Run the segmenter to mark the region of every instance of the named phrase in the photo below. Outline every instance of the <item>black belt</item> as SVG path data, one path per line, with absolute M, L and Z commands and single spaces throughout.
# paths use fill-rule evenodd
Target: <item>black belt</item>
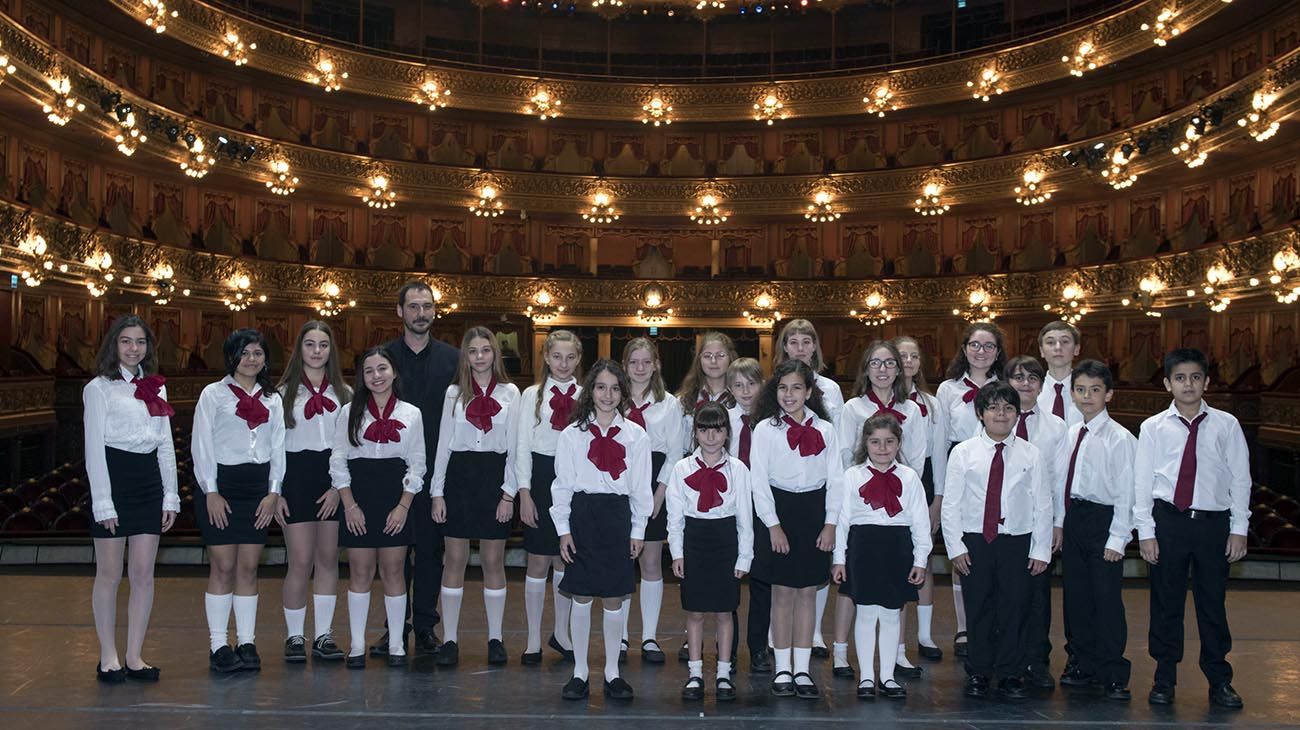
M 1227 518 L 1229 515 L 1229 510 L 1220 510 L 1216 511 L 1189 509 L 1185 510 L 1180 510 L 1173 504 L 1164 500 L 1156 500 L 1157 504 L 1181 516 L 1195 520 L 1203 520 Z
M 1070 500 L 1071 504 L 1080 504 L 1095 507 L 1102 507 L 1112 509 L 1114 509 L 1114 505 L 1096 502 L 1079 497 L 1072 496 Z

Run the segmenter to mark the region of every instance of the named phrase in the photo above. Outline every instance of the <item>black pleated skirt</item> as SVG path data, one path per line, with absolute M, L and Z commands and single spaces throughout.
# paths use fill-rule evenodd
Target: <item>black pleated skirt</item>
M 456 538 L 503 540 L 509 536 L 512 521 L 500 522 L 496 521 L 496 510 L 502 496 L 501 488 L 505 478 L 506 453 L 491 452 L 453 451 L 448 462 L 444 493 L 447 515 L 443 528 L 443 536 Z
M 920 476 L 927 502 L 927 506 L 933 505 L 935 496 L 932 457 L 926 457 L 923 470 Z
M 289 514 L 286 522 L 292 524 L 307 522 L 321 521 L 317 516 L 320 506 L 316 501 L 332 488 L 329 469 L 330 450 L 317 451 L 305 450 L 294 452 L 286 452 L 286 463 L 285 474 L 282 485 L 282 496 L 288 505 Z M 341 510 L 336 509 L 335 513 L 323 521 L 338 521 Z
M 668 535 L 667 528 L 667 514 L 666 505 L 660 507 L 658 515 L 650 518 L 647 524 L 645 535 L 645 542 L 661 542 L 666 540 Z M 657 487 L 657 477 L 666 459 L 665 452 L 652 452 L 652 462 L 649 488 L 650 488 L 652 500 L 654 492 Z
M 163 491 L 162 479 L 156 450 L 143 454 L 105 447 L 105 454 L 110 482 L 112 502 L 117 515 L 116 531 L 112 534 L 97 522 L 92 522 L 90 531 L 93 538 L 109 538 L 148 534 L 155 535 L 161 534 Z
M 836 594 L 851 598 L 853 597 L 851 578 L 852 580 L 852 563 L 851 559 L 852 555 L 853 534 L 851 529 L 847 537 L 846 553 L 845 577 L 843 582 L 838 585 Z
M 268 494 L 269 484 L 270 462 L 232 465 L 218 464 L 217 489 L 229 506 L 228 523 L 226 529 L 219 529 L 210 523 L 205 494 L 196 494 L 194 500 L 196 519 L 205 545 L 253 544 L 264 545 L 266 541 L 266 528 L 258 529 L 254 527 L 257 507 Z
M 566 569 L 559 589 L 569 595 L 607 598 L 626 596 L 634 593 L 635 583 L 634 563 L 630 554 L 631 520 L 630 503 L 626 496 L 611 494 L 591 494 L 577 491 L 572 498 L 569 525 L 576 550 L 574 560 Z
M 406 464 L 403 459 L 394 457 L 381 459 L 369 458 L 354 458 L 347 460 L 351 481 L 351 493 L 365 516 L 366 531 L 364 535 L 355 535 L 348 529 L 345 518 L 339 521 L 339 543 L 340 547 L 371 548 L 409 546 L 415 543 L 412 517 L 408 514 L 402 530 L 393 535 L 383 534 L 388 515 L 401 501 Z
M 825 505 L 826 487 L 808 492 L 798 493 L 788 492 L 775 486 L 771 488 L 774 497 L 778 519 L 790 546 L 789 553 L 782 555 L 772 552 L 768 530 L 759 521 L 754 532 L 755 557 L 752 574 L 759 580 L 777 586 L 800 588 L 825 585 L 829 578 L 831 554 L 818 549 L 816 541 L 825 524 L 826 509 Z
M 681 583 L 682 608 L 687 611 L 713 613 L 735 611 L 739 605 L 740 581 L 734 574 L 738 551 L 737 519 L 733 516 L 720 519 L 706 519 L 687 517 L 685 521 L 683 541 L 684 576 Z
M 533 452 L 531 456 L 532 460 L 532 468 L 530 482 L 530 495 L 537 509 L 537 528 L 524 526 L 524 548 L 528 554 L 558 556 L 560 553 L 558 536 L 549 511 L 552 505 L 551 486 L 555 478 L 554 457 Z
M 850 528 L 850 539 L 846 565 L 852 580 L 851 595 L 856 605 L 875 605 L 890 609 L 901 609 L 905 603 L 917 601 L 918 595 L 917 587 L 907 581 L 913 563 L 913 548 L 909 526 L 855 525 Z

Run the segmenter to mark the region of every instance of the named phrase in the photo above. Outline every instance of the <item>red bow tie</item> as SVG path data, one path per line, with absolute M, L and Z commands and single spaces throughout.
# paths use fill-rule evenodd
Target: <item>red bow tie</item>
M 304 418 L 309 420 L 318 415 L 322 415 L 326 412 L 334 412 L 337 408 L 337 404 L 324 394 L 329 385 L 328 377 L 323 377 L 318 390 L 313 389 L 309 380 L 304 376 L 302 381 L 310 395 L 304 406 Z
M 899 499 L 902 492 L 902 483 L 899 477 L 895 474 L 896 466 L 891 466 L 888 471 L 882 472 L 868 465 L 871 476 L 867 482 L 860 487 L 858 491 L 861 498 L 874 510 L 884 509 L 889 516 L 893 517 L 903 510 Z
M 646 423 L 644 413 L 655 401 L 646 400 L 648 401 L 639 407 L 634 404 L 630 406 L 627 416 L 628 419 L 645 429 Z
M 797 447 L 801 456 L 808 456 L 820 454 L 824 450 L 825 444 L 823 437 L 819 430 L 813 425 L 814 419 L 810 417 L 805 424 L 801 425 L 789 416 L 785 415 L 782 420 L 787 424 L 787 443 L 792 450 Z
M 369 441 L 377 443 L 401 443 L 400 431 L 406 428 L 406 424 L 390 417 L 396 405 L 397 398 L 391 394 L 381 414 L 372 395 L 367 404 L 367 410 L 375 420 L 365 429 L 364 438 Z
M 870 401 L 876 405 L 878 410 L 873 415 L 879 415 L 883 413 L 893 416 L 900 424 L 906 421 L 906 416 L 894 408 L 896 401 L 892 396 L 888 405 L 882 403 L 873 391 L 868 391 L 867 396 Z
M 485 433 L 491 432 L 493 426 L 492 421 L 493 417 L 501 411 L 501 405 L 497 400 L 491 397 L 497 383 L 493 376 L 486 391 L 486 393 L 476 382 L 472 382 L 474 396 L 465 410 L 466 419 L 476 428 Z
M 928 417 L 928 409 L 923 398 L 921 398 L 918 391 L 913 391 L 908 398 L 917 404 L 921 415 L 924 418 Z
M 592 436 L 588 451 L 587 457 L 598 470 L 608 473 L 616 481 L 626 469 L 625 458 L 626 454 L 625 447 L 613 438 L 620 432 L 620 428 L 612 425 L 604 436 L 600 435 L 599 427 L 594 423 L 590 423 L 588 429 Z
M 726 463 L 725 457 L 716 466 L 708 467 L 698 456 L 695 460 L 700 469 L 683 479 L 685 484 L 698 493 L 697 508 L 699 512 L 706 513 L 715 508 L 723 505 L 722 493 L 726 492 L 728 488 L 726 477 L 721 470 Z
M 968 390 L 961 396 L 964 403 L 972 403 L 978 394 L 980 387 L 968 378 L 963 378 L 962 383 L 968 387 Z
M 250 431 L 269 421 L 269 410 L 261 401 L 264 392 L 260 389 L 252 396 L 237 385 L 227 383 L 228 387 L 238 400 L 235 412 L 237 416 L 245 421 Z
M 160 396 L 160 391 L 165 383 L 165 378 L 161 375 L 155 374 L 143 378 L 133 377 L 131 382 L 136 385 L 134 397 L 144 402 L 151 417 L 174 416 L 174 410 L 167 401 Z
M 549 405 L 552 411 L 550 422 L 553 430 L 559 431 L 564 429 L 568 424 L 575 402 L 573 397 L 576 392 L 576 384 L 570 384 L 567 390 L 562 393 L 557 386 L 552 386 L 549 391 L 553 394 L 549 401 Z

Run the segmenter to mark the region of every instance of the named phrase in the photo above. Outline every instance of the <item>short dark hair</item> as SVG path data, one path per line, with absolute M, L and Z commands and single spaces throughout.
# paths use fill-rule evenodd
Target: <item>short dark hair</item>
M 880 429 L 887 429 L 895 436 L 901 446 L 903 439 L 901 424 L 893 416 L 884 414 L 877 414 L 866 419 L 854 445 L 852 461 L 855 465 L 865 464 L 869 460 L 868 441 L 870 434 Z
M 1178 348 L 1166 354 L 1163 363 L 1165 377 L 1169 377 L 1175 367 L 1182 364 L 1191 363 L 1198 365 L 1201 369 L 1204 375 L 1209 376 L 1209 364 L 1206 355 L 1198 349 L 1192 348 Z
M 975 398 L 975 408 L 977 413 L 981 414 L 995 402 L 1000 400 L 1014 406 L 1019 412 L 1021 405 L 1019 393 L 1007 382 L 999 380 L 987 383 L 979 390 Z
M 732 436 L 730 415 L 722 404 L 715 401 L 710 401 L 696 410 L 693 419 L 693 423 L 690 436 L 692 443 L 698 445 L 695 436 L 696 430 L 718 428 L 725 430 L 727 436 L 723 447 L 725 452 L 730 446 Z
M 120 362 L 118 357 L 117 340 L 124 330 L 134 326 L 142 328 L 146 339 L 146 353 L 139 365 L 144 376 L 155 374 L 157 369 L 156 356 L 156 342 L 154 333 L 139 316 L 132 314 L 125 314 L 114 320 L 102 342 L 95 361 L 95 374 L 111 379 L 122 379 Z
M 1054 320 L 1049 322 L 1041 328 L 1037 338 L 1040 346 L 1044 337 L 1049 333 L 1054 331 L 1058 331 L 1066 333 L 1070 335 L 1075 345 L 1080 345 L 1081 335 L 1077 327 L 1069 323 L 1062 320 Z
M 1026 355 L 1019 355 L 1009 360 L 1003 367 L 1003 375 L 1009 379 L 1018 370 L 1022 370 L 1028 374 L 1038 377 L 1041 382 L 1045 377 L 1045 370 L 1037 358 Z
M 1108 392 L 1114 389 L 1114 379 L 1110 369 L 1106 364 L 1094 359 L 1088 359 L 1082 361 L 1075 366 L 1071 374 L 1072 382 L 1080 376 L 1085 376 L 1101 380 Z
M 431 287 L 426 282 L 418 280 L 412 280 L 403 285 L 399 290 L 398 295 L 398 306 L 404 306 L 408 292 L 416 290 L 421 290 L 429 292 L 430 296 L 433 296 Z
M 267 340 L 259 330 L 252 328 L 243 328 L 235 331 L 224 341 L 223 350 L 226 376 L 234 376 L 241 359 L 244 349 L 251 344 L 257 344 L 262 348 L 265 358 L 263 367 L 256 377 L 256 381 L 263 393 L 263 397 L 267 397 L 275 393 L 274 386 L 270 376 L 270 350 Z

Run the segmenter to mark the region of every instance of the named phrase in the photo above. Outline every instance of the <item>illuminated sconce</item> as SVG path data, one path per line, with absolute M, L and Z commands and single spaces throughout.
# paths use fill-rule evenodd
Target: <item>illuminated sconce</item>
M 814 192 L 812 202 L 807 206 L 804 215 L 807 220 L 817 223 L 831 222 L 839 219 L 843 213 L 835 209 L 833 202 L 834 197 L 831 189 L 826 181 L 822 181 Z
M 1199 117 L 1194 117 L 1184 130 L 1183 140 L 1173 146 L 1171 152 L 1182 159 L 1188 168 L 1194 169 L 1204 164 L 1208 156 L 1207 152 L 1201 149 L 1200 145 L 1204 129 L 1204 121 Z
M 789 113 L 784 109 L 784 104 L 779 97 L 776 88 L 767 92 L 758 102 L 753 105 L 753 120 L 765 122 L 769 126 L 773 125 L 775 121 L 788 119 Z
M 1044 189 L 1043 185 L 1046 175 L 1042 168 L 1032 167 L 1025 170 L 1022 176 L 1022 185 L 1015 187 L 1016 201 L 1022 205 L 1029 206 L 1040 204 L 1051 199 L 1052 193 Z
M 29 287 L 39 287 L 46 275 L 53 272 L 54 266 L 54 259 L 50 254 L 46 240 L 39 234 L 30 234 L 16 246 L 19 251 L 32 259 L 31 265 L 21 268 L 20 275 L 24 284 Z M 66 266 L 62 267 L 66 272 Z
M 540 122 L 560 116 L 560 108 L 563 102 L 559 97 L 545 87 L 539 87 L 524 106 L 524 113 L 531 115 L 538 115 Z
M 159 34 L 166 32 L 166 22 L 168 18 L 177 18 L 179 13 L 175 10 L 169 10 L 163 0 L 142 0 L 146 14 L 143 21 L 146 26 L 151 28 Z
M 976 79 L 967 81 L 967 87 L 972 89 L 972 98 L 985 102 L 989 101 L 992 96 L 1001 95 L 1007 90 L 1002 82 L 1002 76 L 995 63 L 982 69 Z
M 236 67 L 245 65 L 248 61 L 248 51 L 256 50 L 258 44 L 254 43 L 245 44 L 234 29 L 227 29 L 222 36 L 218 51 L 221 56 L 231 61 Z
M 867 326 L 880 326 L 892 320 L 893 316 L 885 307 L 885 298 L 879 292 L 872 292 L 864 299 L 864 308 L 860 310 L 850 310 L 850 315 Z
M 307 80 L 311 83 L 321 87 L 328 93 L 340 90 L 342 80 L 348 79 L 348 72 L 339 70 L 333 60 L 324 54 L 319 54 L 314 66 L 317 73 L 307 75 Z
M 1157 295 L 1168 287 L 1156 274 L 1148 274 L 1141 279 L 1138 284 L 1138 290 L 1130 296 L 1121 299 L 1121 305 L 1127 307 L 1135 307 L 1146 316 L 1154 318 L 1162 318 L 1162 313 L 1155 308 Z
M 914 211 L 924 216 L 935 216 L 944 214 L 950 210 L 950 205 L 942 201 L 942 185 L 935 181 L 930 181 L 924 185 L 921 196 L 914 201 Z
M 147 292 L 156 305 L 165 305 L 169 303 L 175 291 L 174 274 L 174 267 L 164 262 L 159 262 L 148 274 L 153 279 Z
M 715 226 L 728 221 L 729 213 L 721 208 L 721 199 L 716 193 L 708 192 L 701 197 L 699 202 L 689 214 L 690 220 L 704 226 Z
M 458 303 L 453 302 L 443 303 L 444 294 L 439 287 L 433 287 L 432 292 L 435 304 L 435 309 L 434 320 L 440 319 L 448 314 L 457 312 L 459 307 Z
M 289 161 L 282 154 L 278 154 L 270 160 L 270 167 L 272 178 L 264 184 L 274 194 L 286 196 L 294 192 L 299 184 L 299 178 L 292 175 Z
M 367 192 L 363 194 L 362 199 L 367 206 L 379 210 L 386 210 L 395 206 L 396 193 L 391 187 L 391 182 L 388 176 L 380 170 L 376 169 L 370 175 L 367 181 L 369 188 Z
M 1179 35 L 1181 31 L 1173 22 L 1177 14 L 1173 9 L 1167 7 L 1162 9 L 1153 23 L 1143 23 L 1140 27 L 1142 31 L 1152 33 L 1154 44 L 1161 47 L 1166 46 L 1170 40 Z
M 128 157 L 132 156 L 137 149 L 138 145 L 147 141 L 147 137 L 137 126 L 133 110 L 127 112 L 119 118 L 117 125 L 119 129 L 114 138 L 116 147 L 120 153 Z
M 0 83 L 2 83 L 8 75 L 13 75 L 16 71 L 16 66 L 11 63 L 8 54 L 0 54 Z
M 583 220 L 598 225 L 608 224 L 619 220 L 621 214 L 614 208 L 614 199 L 612 193 L 598 185 L 592 196 L 591 204 L 587 210 L 582 213 Z
M 479 186 L 478 197 L 469 207 L 469 211 L 478 217 L 496 218 L 503 213 L 503 203 L 498 198 L 499 192 L 495 185 L 489 182 L 485 182 Z
M 1089 311 L 1084 300 L 1085 292 L 1081 285 L 1075 282 L 1070 282 L 1063 287 L 1060 299 L 1054 309 L 1052 304 L 1043 304 L 1044 311 L 1055 311 L 1062 320 L 1069 324 L 1077 324 Z
M 1128 170 L 1135 148 L 1131 142 L 1127 141 L 1115 147 L 1110 156 L 1108 167 L 1101 172 L 1102 177 L 1116 190 L 1121 190 L 1132 186 L 1138 179 L 1138 175 Z
M 541 289 L 535 295 L 532 303 L 525 310 L 525 314 L 531 318 L 534 323 L 539 324 L 553 322 L 565 311 L 564 305 L 558 304 L 546 289 Z
M 186 138 L 189 142 L 185 157 L 179 164 L 180 169 L 190 178 L 201 179 L 209 173 L 216 160 L 215 156 L 208 154 L 202 137 L 190 133 Z
M 641 323 L 650 326 L 661 325 L 668 321 L 674 313 L 673 307 L 665 307 L 665 296 L 662 289 L 656 284 L 650 284 L 643 289 L 642 296 L 643 307 L 637 310 L 637 316 Z
M 999 314 L 992 309 L 993 300 L 991 295 L 985 290 L 980 287 L 971 291 L 968 296 L 965 305 L 953 309 L 952 313 L 972 323 L 986 322 L 992 322 Z
M 93 253 L 85 259 L 84 263 L 89 272 L 89 278 L 85 281 L 85 285 L 92 297 L 98 298 L 107 294 L 115 283 L 116 275 L 113 269 L 113 258 L 107 251 Z M 128 277 L 124 283 L 130 283 Z
M 1080 42 L 1073 55 L 1064 55 L 1061 59 L 1069 68 L 1069 72 L 1072 76 L 1081 77 L 1088 71 L 1095 70 L 1098 64 L 1095 57 L 1096 47 L 1090 39 L 1085 39 Z
M 895 111 L 899 108 L 894 101 L 894 95 L 887 81 L 882 80 L 872 88 L 868 95 L 862 99 L 868 113 L 883 119 L 888 111 Z
M 227 283 L 230 292 L 221 299 L 231 312 L 244 311 L 255 303 L 264 303 L 268 300 L 265 294 L 258 295 L 252 289 L 250 277 L 246 274 L 236 274 Z
M 69 122 L 73 114 L 84 111 L 85 105 L 71 93 L 71 82 L 68 77 L 61 74 L 57 66 L 51 76 L 46 80 L 53 93 L 53 98 L 52 102 L 44 104 L 42 110 L 48 121 L 58 126 L 64 126 Z
M 761 327 L 769 327 L 781 320 L 783 316 L 781 312 L 775 308 L 776 302 L 768 293 L 762 292 L 755 298 L 754 305 L 751 309 L 743 310 L 741 314 L 753 325 Z
M 1263 142 L 1273 137 L 1280 128 L 1280 122 L 1270 118 L 1270 108 L 1277 98 L 1279 93 L 1275 83 L 1269 78 L 1261 88 L 1252 95 L 1251 110 L 1242 118 L 1238 120 L 1238 125 L 1246 129 L 1249 135 L 1257 142 Z
M 322 317 L 329 318 L 337 316 L 347 309 L 356 306 L 355 300 L 344 301 L 340 287 L 332 281 L 328 281 L 321 287 L 321 292 L 324 298 L 317 306 L 317 311 Z
M 436 79 L 426 79 L 420 87 L 416 103 L 426 106 L 429 111 L 436 111 L 445 107 L 449 104 L 450 89 L 440 85 Z
M 643 124 L 651 124 L 656 127 L 663 125 L 670 125 L 673 120 L 673 106 L 667 103 L 656 89 L 652 94 L 651 98 L 641 106 L 642 114 L 640 119 Z

